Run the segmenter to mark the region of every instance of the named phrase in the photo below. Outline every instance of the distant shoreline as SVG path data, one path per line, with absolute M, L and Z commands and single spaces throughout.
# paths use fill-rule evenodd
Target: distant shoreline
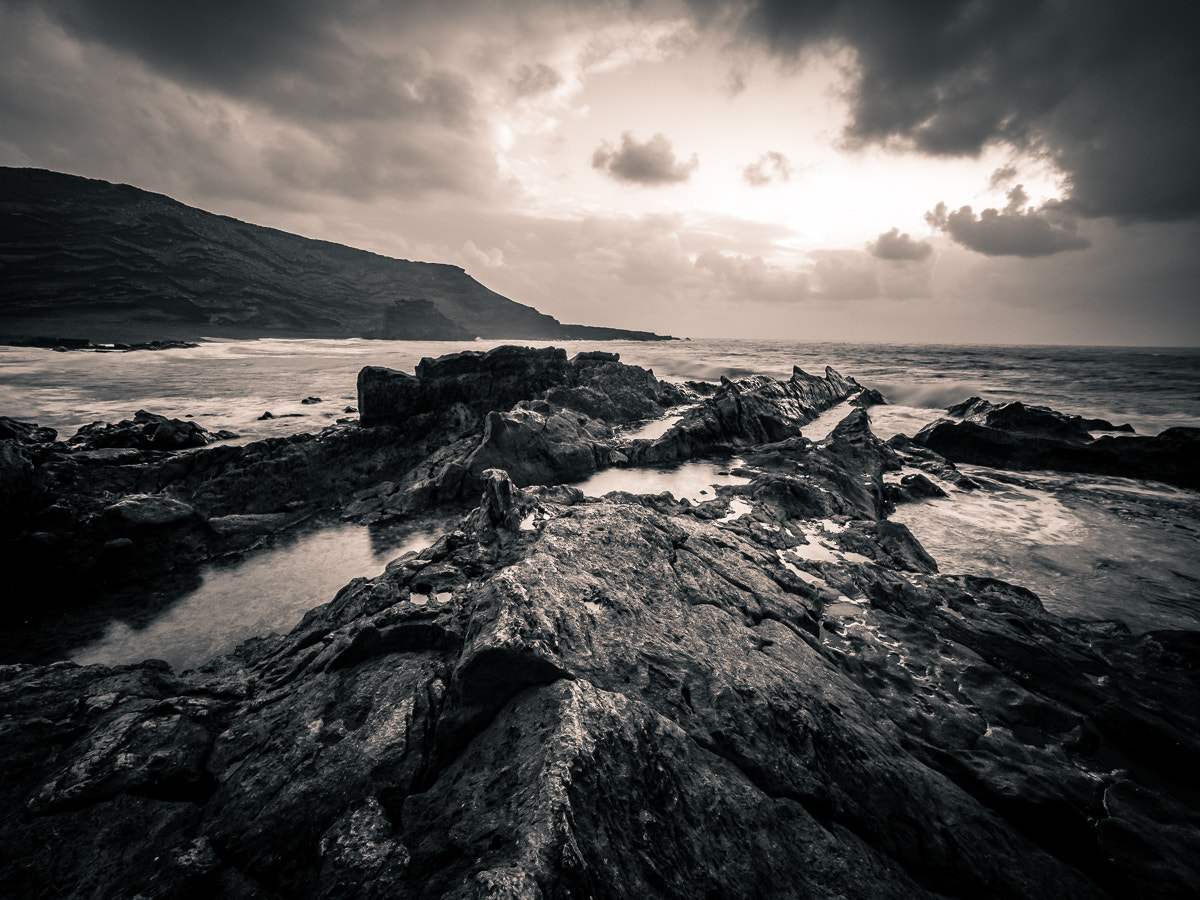
M 166 344 L 179 342 L 198 343 L 268 339 L 299 340 L 375 340 L 366 335 L 344 333 L 333 329 L 315 329 L 309 330 L 168 321 L 147 322 L 88 316 L 62 315 L 43 317 L 0 317 L 0 345 L 15 346 L 47 346 L 47 342 L 56 340 L 68 344 L 111 345 L 115 344 L 146 345 L 156 341 Z M 606 338 L 592 337 L 571 338 L 563 337 L 515 336 L 487 337 L 486 341 L 538 341 L 565 342 L 574 340 L 601 341 Z M 632 337 L 620 337 L 607 339 L 648 342 L 682 340 L 671 336 L 658 336 L 657 340 Z M 88 349 L 85 345 L 66 349 Z

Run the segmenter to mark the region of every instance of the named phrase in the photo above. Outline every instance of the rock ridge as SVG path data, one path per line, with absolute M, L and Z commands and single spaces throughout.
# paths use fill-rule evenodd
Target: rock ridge
M 395 558 L 377 578 L 354 580 L 287 634 L 256 639 L 190 673 L 151 661 L 136 666 L 2 665 L 0 673 L 0 893 L 16 896 L 423 897 L 915 897 L 1075 898 L 1192 897 L 1200 888 L 1200 637 L 1194 632 L 1133 633 L 1114 624 L 1067 621 L 1047 613 L 1034 593 L 999 580 L 943 573 L 906 528 L 886 518 L 896 497 L 886 488 L 911 451 L 876 439 L 867 408 L 852 406 L 825 439 L 811 442 L 798 429 L 862 390 L 839 375 L 739 379 L 689 404 L 660 439 L 624 441 L 612 421 L 547 399 L 584 374 L 638 387 L 626 400 L 655 399 L 654 385 L 636 370 L 618 377 L 609 358 L 571 361 L 554 354 L 530 364 L 577 373 L 502 410 L 464 409 L 421 434 L 396 424 L 341 428 L 285 446 L 288 471 L 309 453 L 323 465 L 391 459 L 371 477 L 393 479 L 384 499 L 412 494 L 403 467 L 472 472 L 455 483 L 478 503 L 427 549 Z M 698 504 L 620 492 L 588 499 L 554 474 L 586 445 L 592 465 L 613 465 L 612 457 L 677 460 L 736 449 L 748 480 Z M 159 467 L 212 457 L 172 483 L 187 484 L 250 450 L 218 447 L 163 455 Z M 448 380 L 496 362 L 470 357 L 445 362 Z M 951 472 L 954 465 L 921 446 L 912 457 Z M 535 446 L 549 455 L 515 477 Z M 12 437 L 20 452 L 54 454 Z M 478 428 L 457 439 L 451 420 Z

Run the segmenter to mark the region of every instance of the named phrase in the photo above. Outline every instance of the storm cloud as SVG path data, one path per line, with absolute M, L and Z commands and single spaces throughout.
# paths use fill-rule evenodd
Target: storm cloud
M 670 142 L 662 133 L 657 133 L 644 143 L 637 142 L 630 131 L 622 133 L 620 148 L 615 148 L 607 141 L 594 151 L 592 159 L 593 168 L 603 171 L 619 181 L 650 186 L 686 182 L 700 162 L 695 154 L 685 163 L 677 158 Z
M 847 94 L 852 110 L 843 137 L 848 144 L 902 147 L 935 156 L 973 156 L 997 144 L 1046 155 L 1068 176 L 1069 199 L 1081 215 L 1164 221 L 1200 216 L 1200 168 L 1195 162 L 1200 141 L 1200 117 L 1195 115 L 1196 96 L 1200 96 L 1200 5 L 1188 0 L 1168 0 L 1148 6 L 1129 2 L 954 0 L 915 5 L 876 0 L 833 0 L 821 3 L 796 3 L 791 0 L 689 0 L 694 12 L 712 27 L 733 28 L 788 61 L 832 46 L 851 49 L 859 74 Z
M 1175 0 L 1146 5 L 1126 0 L 939 0 L 917 5 L 874 0 L 582 0 L 578 2 L 463 0 L 275 0 L 174 4 L 153 0 L 0 0 L 0 162 L 128 182 L 222 214 L 391 255 L 466 265 L 492 288 L 562 319 L 672 332 L 685 320 L 699 333 L 778 334 L 786 321 L 799 333 L 922 338 L 955 326 L 965 339 L 1077 339 L 1074 320 L 1093 322 L 1088 340 L 1198 341 L 1196 237 L 1200 216 L 1199 5 Z M 978 313 L 978 303 L 1005 311 L 1015 296 L 1062 315 L 1048 325 L 1028 318 L 999 337 Z M 924 210 L 935 235 L 920 230 Z
M 1061 208 L 1049 203 L 1039 208 L 1025 209 L 1027 197 L 1019 184 L 1009 192 L 1009 203 L 1003 210 L 989 208 L 976 215 L 969 205 L 950 212 L 945 203 L 939 203 L 935 209 L 926 213 L 924 217 L 930 226 L 946 233 L 958 244 L 989 256 L 1017 256 L 1029 258 L 1047 256 L 1064 251 L 1086 249 L 1091 242 L 1077 231 L 1074 219 L 1062 213 Z

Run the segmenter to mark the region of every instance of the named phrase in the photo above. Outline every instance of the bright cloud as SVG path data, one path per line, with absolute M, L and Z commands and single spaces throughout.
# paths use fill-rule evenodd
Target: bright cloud
M 1026 298 L 1030 339 L 1075 339 L 1066 318 L 1050 320 L 1046 308 L 1088 319 L 1093 332 L 1128 340 L 1131 310 L 1153 295 L 1155 315 L 1135 320 L 1148 340 L 1200 342 L 1194 309 L 1200 286 L 1193 231 L 1200 220 L 1200 122 L 1192 112 L 1200 84 L 1196 10 L 1184 3 L 1161 4 L 1152 15 L 1127 0 L 1099 6 L 1076 0 L 1052 4 L 949 3 L 916 14 L 911 5 L 845 0 L 813 5 L 779 0 L 658 0 L 596 4 L 417 0 L 400 4 L 278 0 L 176 4 L 138 0 L 0 0 L 0 165 L 37 166 L 137 185 L 222 214 L 394 255 L 462 264 L 490 287 L 565 320 L 674 332 L 768 334 L 807 315 L 831 336 L 861 332 L 869 309 L 898 338 L 929 334 L 929 323 L 960 322 L 963 334 L 982 328 L 978 307 Z

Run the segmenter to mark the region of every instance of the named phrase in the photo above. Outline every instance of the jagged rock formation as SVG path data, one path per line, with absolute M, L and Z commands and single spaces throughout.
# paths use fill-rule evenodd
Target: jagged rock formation
M 192 584 L 198 565 L 219 554 L 251 550 L 263 537 L 304 520 L 342 516 L 353 521 L 382 522 L 438 505 L 466 506 L 477 497 L 489 464 L 499 462 L 535 481 L 576 479 L 611 464 L 617 438 L 610 424 L 560 404 L 574 404 L 619 424 L 638 416 L 656 415 L 692 396 L 688 391 L 660 382 L 646 369 L 621 365 L 615 354 L 585 353 L 568 362 L 563 350 L 501 347 L 487 353 L 469 352 L 421 362 L 417 376 L 369 368 L 362 374 L 364 417 L 379 427 L 333 426 L 318 434 L 301 434 L 240 446 L 220 445 L 185 454 L 173 451 L 215 438 L 184 420 L 169 420 L 144 411 L 116 425 L 94 422 L 63 442 L 51 430 L 0 418 L 0 494 L 7 508 L 0 522 L 0 541 L 12 563 L 0 608 L 31 627 L 11 633 L 7 650 L 25 660 L 54 658 L 56 629 L 38 628 L 38 621 L 58 610 L 105 602 L 116 592 L 170 594 Z M 153 527 L 130 528 L 107 510 L 122 497 L 160 494 L 189 505 L 196 515 Z M 35 591 L 41 600 L 31 612 L 20 598 Z M 500 411 L 512 420 L 510 429 L 494 417 Z M 521 439 L 517 419 L 533 430 Z M 527 407 L 508 411 L 520 399 Z
M 137 666 L 0 666 L 0 894 L 16 896 L 173 897 L 985 897 L 1008 898 L 1193 897 L 1200 888 L 1200 638 L 1190 631 L 1133 635 L 1115 624 L 1070 622 L 1047 614 L 1031 592 L 991 579 L 943 574 L 905 527 L 890 521 L 886 475 L 902 467 L 896 450 L 873 437 L 867 410 L 856 407 L 818 444 L 797 435 L 798 424 L 859 393 L 838 374 L 729 382 L 694 406 L 659 440 L 625 442 L 601 420 L 545 399 L 588 383 L 652 384 L 639 372 L 588 379 L 617 361 L 552 356 L 530 365 L 575 374 L 504 411 L 468 406 L 440 421 L 441 445 L 392 425 L 336 430 L 290 447 L 333 465 L 324 447 L 406 445 L 391 461 L 440 458 L 479 505 L 428 549 L 395 559 L 378 579 L 356 579 L 287 635 L 258 639 L 190 674 L 151 661 Z M 461 475 L 488 461 L 518 466 L 530 453 L 493 430 L 553 431 L 556 416 L 577 424 L 558 461 L 590 446 L 591 461 L 738 450 L 748 482 L 695 506 L 664 495 L 587 499 L 569 485 L 519 484 L 499 467 Z M 126 498 L 106 515 L 135 527 L 190 527 L 206 514 L 195 480 L 239 447 L 185 453 L 206 463 L 172 476 L 191 493 Z M 445 379 L 421 377 L 404 402 L 505 361 L 501 354 L 446 360 Z M 45 454 L 33 429 L 10 427 L 12 444 Z M 459 440 L 445 422 L 493 422 Z M 914 458 L 952 472 L 953 465 L 916 446 Z M 383 497 L 418 496 L 393 480 Z M 268 471 L 245 449 L 244 471 Z M 181 456 L 160 457 L 158 477 Z
M 235 325 L 241 334 L 283 331 L 333 337 L 361 336 L 397 339 L 462 340 L 474 337 L 579 340 L 657 340 L 663 337 L 647 332 L 569 325 L 492 292 L 454 266 L 393 259 L 329 242 L 312 240 L 201 211 L 164 196 L 131 187 L 41 170 L 0 167 L 0 335 L 15 329 L 17 320 L 60 322 L 65 329 L 80 321 L 103 319 L 110 333 L 122 322 L 186 326 L 196 335 Z
M 955 462 L 1021 470 L 1039 469 L 1115 475 L 1156 480 L 1191 488 L 1200 488 L 1200 428 L 1172 427 L 1155 436 L 1134 435 L 1129 425 L 1115 426 L 1107 421 L 1068 415 L 1043 407 L 1030 407 L 1017 402 L 996 405 L 975 397 L 947 410 L 954 419 L 941 419 L 925 427 L 911 440 Z M 1094 439 L 1090 431 L 1123 431 L 1127 434 L 1104 434 Z

